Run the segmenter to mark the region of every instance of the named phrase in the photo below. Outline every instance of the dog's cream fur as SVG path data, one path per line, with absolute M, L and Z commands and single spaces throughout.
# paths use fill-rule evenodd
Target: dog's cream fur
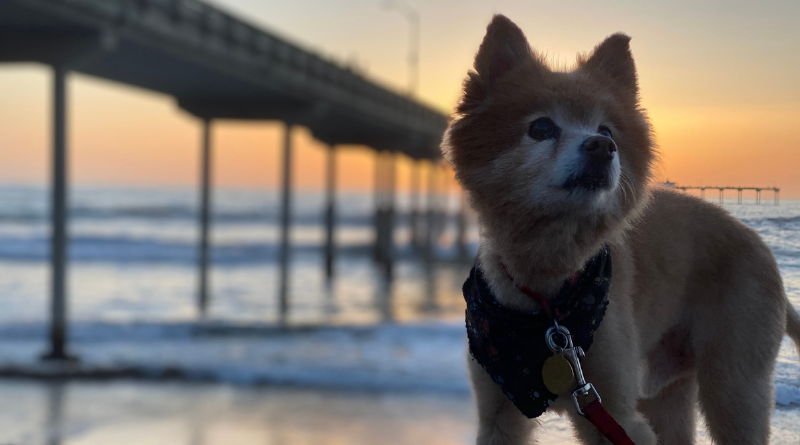
M 580 57 L 573 72 L 554 72 L 532 51 L 520 29 L 504 16 L 495 16 L 476 57 L 475 68 L 465 82 L 463 96 L 442 148 L 480 216 L 482 238 L 479 257 L 485 276 L 502 305 L 535 311 L 537 304 L 516 289 L 498 265 L 500 255 L 517 281 L 544 294 L 553 292 L 605 244 L 611 245 L 614 271 L 607 314 L 583 363 L 586 378 L 596 386 L 605 406 L 638 445 L 692 444 L 695 436 L 695 405 L 698 400 L 712 438 L 719 444 L 767 444 L 773 402 L 772 371 L 784 331 L 800 342 L 800 318 L 787 302 L 775 260 L 761 238 L 722 209 L 698 199 L 650 186 L 650 164 L 655 156 L 648 122 L 638 103 L 636 75 L 628 37 L 617 33 L 600 44 L 589 57 Z M 479 411 L 478 445 L 533 443 L 537 423 L 524 417 L 473 359 L 468 360 Z M 563 188 L 566 179 L 580 172 L 581 141 L 597 133 L 599 124 L 611 129 L 618 152 L 609 170 L 609 186 L 597 188 Z M 575 413 L 568 393 L 561 395 L 551 409 L 572 416 L 577 436 L 586 444 L 607 443 L 590 423 Z M 537 141 L 527 135 L 530 122 L 548 115 L 563 130 L 559 138 Z

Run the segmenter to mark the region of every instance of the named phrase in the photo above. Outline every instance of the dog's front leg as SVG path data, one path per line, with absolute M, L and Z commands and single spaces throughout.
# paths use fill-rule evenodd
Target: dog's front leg
M 467 361 L 477 405 L 479 424 L 477 445 L 525 445 L 534 443 L 532 431 L 537 423 L 524 416 L 502 392 L 498 385 L 494 382 L 485 370 L 468 354 Z
M 643 416 L 637 411 L 639 362 L 638 347 L 631 315 L 624 310 L 625 304 L 610 305 L 604 321 L 595 335 L 595 341 L 583 362 L 586 381 L 592 383 L 602 398 L 602 404 L 609 413 L 623 428 L 636 445 L 657 445 L 656 435 Z M 587 419 L 578 415 L 573 408 L 569 412 L 578 436 L 584 444 L 610 444 Z

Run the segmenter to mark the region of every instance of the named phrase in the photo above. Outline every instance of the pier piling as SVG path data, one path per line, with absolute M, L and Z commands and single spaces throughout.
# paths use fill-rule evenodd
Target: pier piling
M 325 268 L 326 278 L 329 282 L 333 277 L 334 273 L 335 241 L 334 237 L 335 233 L 335 221 L 336 213 L 335 208 L 336 162 L 336 147 L 328 144 L 327 149 L 326 190 L 326 199 L 325 222 L 326 229 Z
M 395 255 L 394 240 L 395 212 L 396 196 L 396 154 L 392 152 L 387 153 L 386 174 L 385 204 L 383 226 L 383 242 L 382 251 L 384 255 L 383 262 L 384 270 L 386 277 L 390 279 L 393 275 Z
M 374 155 L 374 183 L 373 187 L 374 215 L 373 226 L 374 224 L 374 239 L 373 250 L 374 260 L 379 263 L 382 262 L 383 255 L 382 250 L 382 224 L 383 218 L 382 214 L 383 206 L 383 191 L 385 179 L 383 169 L 383 152 L 377 149 Z
M 50 350 L 43 358 L 50 360 L 64 360 L 69 358 L 67 351 L 67 243 L 68 191 L 67 117 L 67 78 L 68 70 L 62 65 L 55 65 L 53 69 L 53 146 L 51 214 L 52 233 L 51 242 L 51 307 Z
M 428 162 L 428 194 L 426 202 L 425 247 L 425 253 L 424 257 L 426 262 L 433 262 L 435 256 L 436 224 L 438 169 L 437 165 L 433 162 Z
M 466 193 L 462 191 L 461 194 L 460 205 L 458 218 L 457 243 L 459 260 L 463 262 L 468 261 L 467 240 L 466 241 L 467 231 L 467 219 L 468 203 L 466 197 Z
M 382 240 L 383 234 L 383 190 L 385 186 L 384 165 L 383 151 L 376 150 L 375 154 L 374 167 L 374 219 L 373 223 L 374 227 L 374 241 L 373 248 L 374 260 L 378 263 L 382 263 L 384 254 L 382 250 L 383 246 Z
M 420 245 L 419 228 L 419 221 L 420 189 L 420 161 L 413 160 L 410 167 L 411 172 L 410 185 L 409 210 L 409 220 L 411 243 L 410 242 L 412 248 L 418 251 Z
M 396 153 L 387 151 L 376 152 L 375 165 L 375 241 L 374 248 L 375 260 L 383 269 L 387 277 L 391 278 L 395 253 L 394 246 L 395 206 L 396 170 Z
M 208 289 L 209 247 L 210 210 L 211 202 L 211 120 L 207 118 L 202 118 L 202 124 L 203 128 L 201 162 L 201 176 L 200 211 L 199 219 L 200 231 L 199 262 L 198 267 L 199 271 L 198 309 L 201 316 L 205 316 L 207 312 L 209 290 Z
M 292 163 L 292 133 L 293 125 L 286 121 L 285 126 L 283 150 L 281 215 L 280 264 L 279 295 L 279 312 L 280 322 L 284 324 L 288 321 L 289 301 L 288 303 L 290 248 L 291 196 L 292 198 L 291 187 L 292 183 L 291 179 Z

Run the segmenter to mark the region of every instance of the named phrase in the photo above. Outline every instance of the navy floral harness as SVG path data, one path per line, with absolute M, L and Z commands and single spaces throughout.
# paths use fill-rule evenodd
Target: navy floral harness
M 545 388 L 541 372 L 545 360 L 554 354 L 545 343 L 545 332 L 554 325 L 554 320 L 544 311 L 529 313 L 517 311 L 500 305 L 485 279 L 477 261 L 463 287 L 463 293 L 467 304 L 466 315 L 466 325 L 471 355 L 487 372 L 504 393 L 524 415 L 531 419 L 540 416 L 558 396 Z M 611 251 L 605 246 L 596 256 L 592 258 L 576 276 L 565 281 L 557 296 L 550 300 L 559 324 L 565 326 L 572 335 L 573 344 L 588 352 L 595 333 L 605 314 L 608 303 L 608 294 L 612 273 Z

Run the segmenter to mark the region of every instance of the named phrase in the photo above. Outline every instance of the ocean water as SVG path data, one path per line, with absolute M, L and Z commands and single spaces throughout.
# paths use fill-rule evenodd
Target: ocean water
M 113 189 L 77 188 L 71 196 L 68 293 L 71 319 L 78 322 L 189 322 L 198 320 L 195 297 L 197 285 L 197 193 L 193 190 Z M 373 198 L 367 193 L 340 193 L 336 236 L 338 252 L 337 279 L 327 287 L 323 273 L 324 230 L 322 224 L 323 195 L 319 193 L 297 193 L 292 211 L 290 301 L 290 324 L 356 324 L 457 315 L 460 311 L 459 282 L 462 268 L 441 266 L 434 275 L 424 266 L 412 260 L 405 196 L 399 196 L 397 242 L 399 258 L 397 280 L 387 287 L 371 262 Z M 231 323 L 274 323 L 278 318 L 278 286 L 279 196 L 273 191 L 220 191 L 214 193 L 211 241 L 211 302 L 207 320 Z M 0 187 L 0 290 L 4 298 L 4 310 L 0 312 L 0 326 L 9 323 L 39 323 L 45 320 L 49 281 L 49 248 L 48 197 L 45 189 Z M 438 254 L 444 258 L 453 258 L 458 196 L 452 196 L 446 204 L 452 216 L 438 219 Z M 470 227 L 471 250 L 477 249 L 477 227 Z
M 72 348 L 88 373 L 122 369 L 135 377 L 221 382 L 236 386 L 271 385 L 466 396 L 470 391 L 464 362 L 465 348 L 461 287 L 470 265 L 455 262 L 455 216 L 438 219 L 437 253 L 446 260 L 431 266 L 415 260 L 410 247 L 406 213 L 408 197 L 400 196 L 396 241 L 400 258 L 393 282 L 385 282 L 371 260 L 371 195 L 363 193 L 341 194 L 337 234 L 338 254 L 336 279 L 328 286 L 323 273 L 322 243 L 325 236 L 321 221 L 323 198 L 319 193 L 298 193 L 293 212 L 289 329 L 276 328 L 278 317 L 277 275 L 278 199 L 276 192 L 226 190 L 215 192 L 212 240 L 211 303 L 208 318 L 200 319 L 196 311 L 197 195 L 194 190 L 78 188 L 71 198 L 69 292 Z M 47 193 L 43 188 L 0 187 L 0 367 L 8 374 L 31 365 L 46 348 L 47 295 L 49 291 Z M 760 234 L 777 258 L 789 298 L 796 308 L 800 307 L 800 201 L 784 200 L 777 207 L 767 198 L 764 204 L 726 202 L 724 207 Z M 800 366 L 793 344 L 784 338 L 775 375 L 779 425 L 789 425 L 780 433 L 792 436 L 800 424 Z M 472 252 L 477 248 L 477 229 L 471 220 L 468 232 Z M 451 196 L 447 204 L 452 216 L 457 212 L 459 196 Z

